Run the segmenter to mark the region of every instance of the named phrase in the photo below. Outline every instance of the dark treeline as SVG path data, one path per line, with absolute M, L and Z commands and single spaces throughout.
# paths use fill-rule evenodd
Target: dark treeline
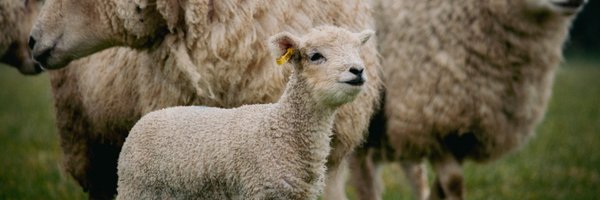
M 589 0 L 589 1 L 584 10 L 578 17 L 573 26 L 571 33 L 570 39 L 567 45 L 567 51 L 570 53 L 582 53 L 600 55 L 600 0 Z

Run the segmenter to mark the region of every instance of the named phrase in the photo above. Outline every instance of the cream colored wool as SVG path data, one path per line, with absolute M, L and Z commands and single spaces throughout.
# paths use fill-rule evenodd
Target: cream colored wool
M 345 82 L 355 79 L 364 80 L 362 74 L 352 74 L 352 70 L 364 69 L 358 53 L 360 46 L 374 33 L 368 30 L 358 35 L 333 26 L 323 26 L 315 29 L 300 39 L 285 32 L 270 39 L 278 56 L 289 47 L 296 50 L 289 65 L 293 65 L 294 71 L 283 95 L 277 103 L 249 105 L 231 109 L 191 106 L 169 108 L 149 113 L 140 119 L 132 129 L 123 146 L 118 163 L 118 199 L 306 199 L 316 199 L 324 185 L 325 165 L 330 149 L 330 140 L 335 112 L 338 107 L 353 100 L 361 91 L 362 85 L 351 85 Z M 319 52 L 325 58 L 312 62 L 311 54 Z
M 458 199 L 464 198 L 462 162 L 468 160 L 483 162 L 494 160 L 521 146 L 533 135 L 534 129 L 543 117 L 550 95 L 555 72 L 562 58 L 561 51 L 573 18 L 580 8 L 563 8 L 558 5 L 561 1 L 539 0 L 474 0 L 452 1 L 441 0 L 399 1 L 379 0 L 374 7 L 378 29 L 380 50 L 383 60 L 386 90 L 385 105 L 383 109 L 386 126 L 384 132 L 372 133 L 365 148 L 358 151 L 354 166 L 357 180 L 353 181 L 363 199 L 380 199 L 379 190 L 373 182 L 374 171 L 378 162 L 388 159 L 401 159 L 407 161 L 407 170 L 418 166 L 409 163 L 429 160 L 437 174 L 431 198 Z M 427 183 L 422 169 L 410 173 L 422 174 L 412 180 L 418 191 L 417 198 L 426 198 L 427 188 L 422 188 Z
M 41 0 L 2 0 L 0 3 L 0 62 L 5 63 L 18 69 L 23 74 L 30 75 L 37 74 L 42 71 L 40 68 L 35 66 L 28 48 L 28 39 L 31 28 L 41 6 Z
M 50 57 L 44 61 L 45 67 L 53 69 L 62 67 L 71 61 L 112 45 L 123 45 L 135 47 L 136 51 L 124 48 L 106 50 L 92 56 L 73 61 L 69 67 L 51 73 L 57 115 L 66 168 L 90 194 L 92 198 L 110 198 L 116 191 L 116 162 L 121 145 L 129 130 L 142 115 L 154 110 L 179 105 L 200 105 L 231 108 L 247 104 L 275 102 L 282 94 L 290 70 L 276 66 L 264 43 L 268 36 L 281 31 L 302 34 L 311 27 L 323 24 L 333 24 L 355 31 L 374 27 L 369 2 L 356 0 L 319 1 L 315 0 L 297 1 L 226 0 L 220 1 L 118 1 L 122 3 L 132 2 L 137 4 L 116 6 L 116 1 L 66 0 L 48 0 L 32 33 L 38 41 L 34 49 L 34 54 L 44 52 L 53 46 L 61 51 L 53 51 Z M 374 109 L 378 106 L 379 92 L 381 86 L 380 67 L 374 42 L 370 42 L 361 49 L 361 57 L 365 64 L 365 74 L 369 80 L 360 96 L 350 104 L 342 106 L 337 113 L 332 141 L 333 148 L 328 161 L 327 189 L 324 195 L 327 199 L 338 199 L 345 193 L 328 188 L 343 188 L 343 176 L 338 175 L 338 167 L 349 153 L 361 142 Z M 165 7 L 174 3 L 180 5 Z

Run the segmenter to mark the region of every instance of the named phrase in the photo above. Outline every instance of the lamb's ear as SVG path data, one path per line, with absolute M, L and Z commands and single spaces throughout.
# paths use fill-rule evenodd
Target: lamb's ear
M 361 42 L 361 44 L 365 45 L 364 44 L 376 33 L 372 30 L 368 29 L 363 31 L 359 33 L 358 32 L 358 36 Z
M 300 43 L 300 39 L 288 32 L 284 32 L 276 34 L 269 39 L 269 45 L 272 52 L 275 57 L 279 59 L 283 57 L 287 52 L 287 50 L 291 48 L 292 50 L 297 52 Z M 287 60 L 283 62 L 288 62 L 288 60 Z
M 181 0 L 156 0 L 156 5 L 157 9 L 162 16 L 166 22 L 168 28 L 171 32 L 178 25 L 183 18 L 182 16 L 183 12 L 181 4 Z

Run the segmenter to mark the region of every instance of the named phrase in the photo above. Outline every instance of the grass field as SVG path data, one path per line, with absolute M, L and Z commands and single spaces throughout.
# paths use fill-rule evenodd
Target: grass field
M 538 128 L 537 135 L 520 151 L 507 156 L 497 162 L 484 165 L 467 164 L 465 169 L 467 193 L 468 199 L 600 199 L 600 62 L 590 62 L 575 60 L 567 63 L 559 71 L 552 100 L 543 124 Z M 60 151 L 52 109 L 51 94 L 47 75 L 32 77 L 23 77 L 13 69 L 0 65 L 0 199 L 84 199 L 86 196 L 73 180 L 62 171 L 60 165 Z M 383 171 L 386 190 L 384 195 L 385 199 L 411 199 L 410 191 L 398 166 L 388 165 Z M 353 196 L 352 188 L 347 191 Z

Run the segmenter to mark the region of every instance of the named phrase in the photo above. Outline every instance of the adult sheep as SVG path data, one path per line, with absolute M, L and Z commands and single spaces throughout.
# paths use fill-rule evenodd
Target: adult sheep
M 275 66 L 264 42 L 272 34 L 285 31 L 300 35 L 312 27 L 322 24 L 333 24 L 354 31 L 374 28 L 374 22 L 371 15 L 369 2 L 354 0 L 319 1 L 315 0 L 293 1 L 223 0 L 183 1 L 165 0 L 147 1 L 48 0 L 32 33 L 32 45 L 35 59 L 51 70 L 66 66 L 71 61 L 111 46 L 128 46 L 142 50 L 112 49 L 72 63 L 71 67 L 51 73 L 58 123 L 67 171 L 71 173 L 90 194 L 91 198 L 110 198 L 114 196 L 116 184 L 116 160 L 122 144 L 129 130 L 141 115 L 161 108 L 180 105 L 202 105 L 218 107 L 235 107 L 247 104 L 275 102 L 282 93 L 290 70 Z M 379 100 L 380 78 L 380 67 L 374 42 L 368 42 L 360 52 L 365 64 L 365 73 L 369 80 L 362 94 L 353 102 L 340 108 L 334 126 L 333 149 L 329 157 L 325 196 L 331 200 L 343 195 L 342 190 L 330 188 L 343 188 L 343 178 L 337 169 L 350 151 L 361 142 L 369 120 Z
M 33 75 L 38 74 L 42 71 L 38 64 L 37 66 L 31 57 L 31 56 L 27 43 L 32 25 L 38 14 L 38 12 L 41 7 L 42 1 L 38 0 L 28 1 L 30 0 L 1 0 L 0 5 L 0 62 L 5 63 L 18 69 L 20 73 L 27 75 Z
M 372 132 L 365 147 L 357 151 L 353 164 L 355 184 L 362 199 L 380 199 L 379 189 L 373 179 L 376 175 L 375 168 L 380 161 L 402 159 L 417 191 L 417 198 L 426 198 L 427 191 L 422 165 L 409 164 L 429 160 L 437 175 L 431 193 L 431 199 L 464 199 L 462 163 L 467 160 L 479 162 L 492 161 L 519 147 L 528 140 L 543 117 L 550 95 L 555 72 L 562 58 L 562 48 L 572 21 L 584 4 L 585 0 L 474 0 L 452 1 L 443 0 L 403 1 L 393 1 L 381 0 L 374 6 L 385 75 L 386 94 L 382 117 L 386 128 L 379 132 Z

